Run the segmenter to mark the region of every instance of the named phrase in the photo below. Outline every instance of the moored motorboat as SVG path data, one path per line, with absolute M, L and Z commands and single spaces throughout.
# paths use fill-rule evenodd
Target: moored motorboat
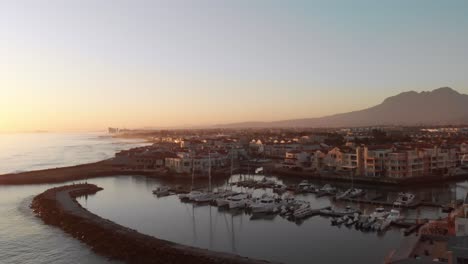
M 245 193 L 241 193 L 233 196 L 227 197 L 229 209 L 244 208 L 245 208 L 250 197 L 251 196 Z
M 379 231 L 383 231 L 387 229 L 392 223 L 401 219 L 400 211 L 396 210 L 397 209 L 392 209 L 386 218 L 383 220 L 381 225 Z
M 250 210 L 251 208 L 252 213 L 271 213 L 276 211 L 281 204 L 280 205 L 279 200 L 272 196 L 264 194 L 260 199 L 259 199 L 255 202 L 251 204 L 250 205 Z
M 353 189 L 350 189 L 350 191 L 348 195 L 349 198 L 353 198 L 361 196 L 365 193 L 364 192 L 362 189 L 355 188 L 351 188 Z
M 304 192 L 308 192 L 312 189 L 315 189 L 313 185 L 308 182 L 307 180 L 303 180 L 298 184 L 296 188 L 296 192 L 300 193 Z
M 228 190 L 218 196 L 214 201 L 216 206 L 221 207 L 227 206 L 229 205 L 229 201 L 228 198 L 235 195 L 239 194 L 239 193 L 232 191 L 230 191 Z
M 375 209 L 373 213 L 372 212 L 370 216 L 371 218 L 382 219 L 384 218 L 390 213 L 384 209 L 386 208 L 380 207 L 379 207 Z
M 293 215 L 294 218 L 297 219 L 301 219 L 311 215 L 314 211 L 311 207 L 309 203 L 305 203 L 298 208 L 299 209 L 294 210 Z
M 186 195 L 186 199 L 190 201 L 194 201 L 197 197 L 204 195 L 205 195 L 205 192 L 195 190 L 190 192 Z
M 170 188 L 166 186 L 160 186 L 162 187 L 157 187 L 156 189 L 151 192 L 159 197 L 166 196 L 170 194 Z
M 410 204 L 414 201 L 415 197 L 415 195 L 411 193 L 406 193 L 400 192 L 398 195 L 397 199 L 395 200 L 394 205 L 401 205 L 406 206 Z
M 208 203 L 214 201 L 218 196 L 218 194 L 209 192 L 208 192 L 201 195 L 197 196 L 193 198 L 193 201 L 197 203 Z

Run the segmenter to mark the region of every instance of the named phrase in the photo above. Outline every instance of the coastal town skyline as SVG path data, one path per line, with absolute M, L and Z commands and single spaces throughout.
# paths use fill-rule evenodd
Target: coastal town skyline
M 0 33 L 7 41 L 0 43 L 0 55 L 3 59 L 0 65 L 0 132 L 102 130 L 106 125 L 131 128 L 158 127 L 187 127 L 250 121 L 270 121 L 323 116 L 363 109 L 379 104 L 386 98 L 407 91 L 426 91 L 448 86 L 463 94 L 468 94 L 468 80 L 464 71 L 468 66 L 468 20 L 465 14 L 468 7 L 466 1 L 452 1 L 445 3 L 438 1 L 395 1 L 384 3 L 369 1 L 324 1 L 283 3 L 274 1 L 253 3 L 244 1 L 228 2 L 203 1 L 196 4 L 182 1 L 159 2 L 137 1 L 109 1 L 52 2 L 46 7 L 35 1 L 8 1 L 0 3 Z

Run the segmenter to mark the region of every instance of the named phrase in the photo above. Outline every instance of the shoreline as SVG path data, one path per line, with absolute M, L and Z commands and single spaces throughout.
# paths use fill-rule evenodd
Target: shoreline
M 156 171 L 134 170 L 126 170 L 112 165 L 111 159 L 107 159 L 102 161 L 72 166 L 46 169 L 16 173 L 0 174 L 0 185 L 19 185 L 40 184 L 63 183 L 73 181 L 104 177 L 125 176 L 130 176 L 139 175 L 151 178 L 159 178 L 171 181 L 190 181 L 190 176 L 172 173 L 165 173 Z M 213 178 L 227 175 L 220 173 L 218 174 L 213 174 Z M 204 176 L 196 176 L 196 178 L 207 178 Z
M 119 225 L 109 220 L 101 218 L 85 209 L 76 201 L 77 197 L 94 194 L 104 189 L 92 184 L 75 184 L 49 189 L 33 198 L 31 207 L 36 215 L 49 225 L 55 226 L 89 246 L 96 253 L 116 260 L 120 260 L 126 263 L 164 263 L 225 264 L 237 263 L 244 264 L 265 264 L 272 262 L 252 259 L 232 254 L 218 252 L 182 245 L 140 233 L 135 230 Z

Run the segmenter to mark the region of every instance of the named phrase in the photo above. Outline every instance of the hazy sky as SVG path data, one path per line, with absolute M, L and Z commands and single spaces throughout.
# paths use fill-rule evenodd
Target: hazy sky
M 95 130 L 111 126 L 126 127 L 200 125 L 255 120 L 277 120 L 293 118 L 314 117 L 360 109 L 380 103 L 386 97 L 407 90 L 431 90 L 444 85 L 468 94 L 468 1 L 413 0 L 369 1 L 311 1 L 206 1 L 68 0 L 46 1 L 0 0 L 0 132 L 34 130 Z

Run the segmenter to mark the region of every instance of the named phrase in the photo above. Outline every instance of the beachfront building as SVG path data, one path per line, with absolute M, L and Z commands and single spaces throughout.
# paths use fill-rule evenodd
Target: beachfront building
M 192 170 L 192 158 L 189 152 L 187 151 L 180 151 L 173 157 L 169 157 L 165 159 L 165 163 L 166 167 L 167 168 L 171 171 L 178 173 L 190 173 Z
M 388 153 L 385 165 L 386 176 L 392 178 L 406 178 L 419 176 L 423 176 L 424 172 L 424 165 L 423 156 L 416 150 L 398 150 Z
M 350 145 L 346 146 L 333 148 L 325 154 L 319 152 L 315 152 L 316 156 L 311 157 L 311 164 L 314 168 L 321 169 L 343 173 L 350 172 L 360 176 L 376 177 L 407 178 L 434 175 L 448 175 L 454 172 L 457 165 L 460 150 L 455 147 L 444 147 L 429 145 L 422 145 L 407 145 L 395 147 L 391 145 L 369 146 L 359 146 L 355 147 Z
M 461 167 L 464 168 L 468 169 L 468 144 L 467 142 L 463 142 L 460 146 L 459 158 Z
M 206 146 L 206 142 L 199 139 L 182 139 L 180 142 L 180 147 L 182 148 L 189 149 L 195 151 L 199 151 L 203 150 Z
M 156 149 L 148 147 L 141 148 L 137 148 L 129 150 L 122 151 L 117 153 L 112 161 L 114 166 L 123 167 L 127 169 L 136 170 L 160 170 L 165 168 L 165 160 L 168 158 L 175 157 L 175 154 L 166 151 L 162 149 Z
M 229 156 L 227 152 L 202 152 L 197 154 L 188 152 L 179 152 L 176 157 L 170 157 L 165 159 L 165 164 L 167 168 L 171 171 L 178 173 L 182 173 L 189 174 L 193 172 L 198 173 L 208 173 L 211 164 L 211 169 L 213 170 L 227 166 L 229 161 Z
M 341 166 L 343 162 L 343 155 L 340 149 L 341 148 L 335 147 L 327 152 L 324 158 L 324 168 L 328 170 L 338 170 Z
M 356 149 L 354 148 L 343 146 L 345 147 L 336 147 L 328 151 L 323 160 L 324 165 L 327 170 L 338 171 L 345 171 L 349 172 L 356 171 L 358 164 L 358 157 Z
M 285 143 L 279 142 L 281 143 L 270 143 L 264 144 L 264 152 L 266 156 L 273 157 L 281 157 L 281 158 L 285 157 L 286 153 L 290 151 L 299 150 L 301 149 L 301 144 L 297 143 Z
M 311 168 L 314 170 L 322 170 L 325 166 L 325 162 L 326 152 L 321 150 L 315 150 L 317 151 L 310 152 L 311 158 L 310 156 L 311 164 Z
M 341 149 L 342 153 L 342 164 L 339 170 L 347 172 L 351 172 L 356 173 L 356 172 L 358 168 L 358 149 L 356 148 L 347 147 Z
M 365 146 L 363 149 L 363 156 L 364 154 L 363 160 L 364 164 L 363 167 L 364 171 L 363 171 L 362 175 L 370 177 L 381 177 L 385 176 L 386 166 L 386 160 L 388 156 L 388 153 L 392 152 L 393 148 L 391 145 L 376 145 L 374 146 Z
M 397 148 L 388 154 L 386 162 L 386 176 L 393 178 L 406 178 L 422 176 L 437 175 L 447 175 L 453 172 L 456 167 L 457 161 L 457 154 L 458 150 L 455 148 L 444 148 L 436 146 L 420 146 L 412 147 L 408 146 L 403 148 Z
M 282 163 L 282 167 L 287 168 L 310 168 L 311 166 L 311 159 L 310 161 L 311 156 L 310 153 L 303 151 L 296 150 L 293 150 L 286 152 L 284 162 Z

